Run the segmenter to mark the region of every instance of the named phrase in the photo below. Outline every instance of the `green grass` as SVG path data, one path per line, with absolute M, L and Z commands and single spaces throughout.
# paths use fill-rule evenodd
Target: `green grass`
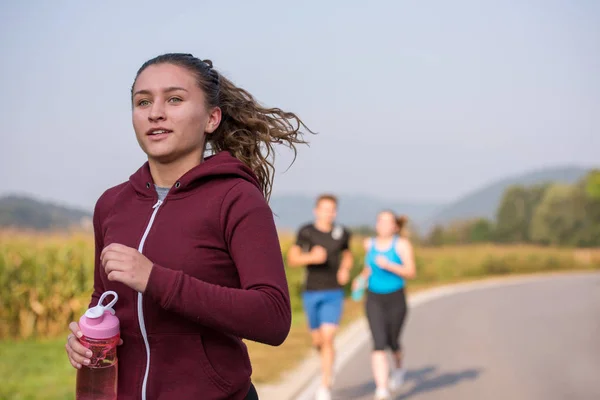
M 71 400 L 75 398 L 75 381 L 76 371 L 68 361 L 64 346 L 65 338 L 36 341 L 29 340 L 16 342 L 12 341 L 0 341 L 0 400 Z

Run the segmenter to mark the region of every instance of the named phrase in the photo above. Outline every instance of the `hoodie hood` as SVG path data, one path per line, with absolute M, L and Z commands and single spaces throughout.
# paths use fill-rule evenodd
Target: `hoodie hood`
M 241 178 L 251 183 L 258 188 L 262 193 L 258 179 L 252 170 L 245 164 L 226 151 L 222 151 L 216 154 L 206 157 L 201 163 L 187 172 L 176 181 L 169 193 L 170 198 L 175 198 L 183 196 L 207 180 L 214 179 Z M 154 181 L 150 172 L 149 163 L 145 162 L 135 173 L 130 176 L 129 181 L 136 192 L 145 197 L 149 197 L 153 198 L 157 196 L 154 186 Z

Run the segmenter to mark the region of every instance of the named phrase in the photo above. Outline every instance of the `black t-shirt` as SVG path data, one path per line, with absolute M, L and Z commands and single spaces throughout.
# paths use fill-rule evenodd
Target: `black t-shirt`
M 342 251 L 349 249 L 350 232 L 341 225 L 334 225 L 330 232 L 323 232 L 319 230 L 312 224 L 307 224 L 300 228 L 297 235 L 296 245 L 300 247 L 303 252 L 309 252 L 313 247 L 318 245 L 325 248 L 328 256 L 326 262 L 322 264 L 313 264 L 307 265 L 307 272 L 304 289 L 307 290 L 327 290 L 341 288 L 337 281 L 337 272 L 340 266 Z

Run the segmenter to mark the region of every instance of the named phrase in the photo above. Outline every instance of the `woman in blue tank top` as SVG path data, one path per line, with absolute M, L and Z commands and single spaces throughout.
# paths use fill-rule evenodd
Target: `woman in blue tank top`
M 412 246 L 410 242 L 405 236 L 406 217 L 397 217 L 392 211 L 383 211 L 378 214 L 376 226 L 376 237 L 366 239 L 364 243 L 366 253 L 364 269 L 352 284 L 354 289 L 366 281 L 367 286 L 366 313 L 373 340 L 372 367 L 375 381 L 377 386 L 375 396 L 377 400 L 391 399 L 390 391 L 395 390 L 402 385 L 404 378 L 404 370 L 402 364 L 402 355 L 400 343 L 400 336 L 407 312 L 406 300 L 404 290 L 406 279 L 413 279 L 416 275 L 415 265 Z M 390 366 L 387 361 L 386 352 L 387 347 L 393 352 L 394 365 Z

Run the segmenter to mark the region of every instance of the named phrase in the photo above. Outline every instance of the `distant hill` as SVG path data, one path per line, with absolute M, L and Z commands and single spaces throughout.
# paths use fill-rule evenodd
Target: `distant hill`
M 390 209 L 400 214 L 405 214 L 417 225 L 428 217 L 442 205 L 438 203 L 427 203 L 391 201 L 368 196 L 354 195 L 339 195 L 338 220 L 348 226 L 373 226 L 378 212 L 384 209 Z M 310 222 L 313 218 L 312 212 L 314 207 L 315 196 L 299 195 L 272 196 L 270 204 L 275 214 L 275 222 L 279 229 L 285 230 L 290 229 L 294 230 L 304 223 Z
M 92 216 L 91 212 L 67 207 L 21 195 L 11 195 L 4 197 L 0 197 L 0 227 L 14 227 L 40 230 L 61 229 L 89 224 Z M 417 222 L 426 218 L 435 210 L 439 208 L 440 204 L 388 202 L 384 200 L 366 196 L 340 196 L 339 220 L 349 226 L 373 226 L 377 212 L 383 209 L 391 209 L 399 213 L 408 215 L 411 221 Z M 295 230 L 301 225 L 313 219 L 312 213 L 315 198 L 311 196 L 297 195 L 272 196 L 270 204 L 273 210 L 275 221 L 279 229 L 286 230 Z
M 91 222 L 92 213 L 35 199 L 29 196 L 9 195 L 11 196 L 0 197 L 0 227 L 12 227 L 39 230 L 63 229 L 75 226 L 82 227 L 88 227 Z
M 578 167 L 556 167 L 525 173 L 500 180 L 464 196 L 449 204 L 387 200 L 363 195 L 340 195 L 338 219 L 346 225 L 354 227 L 363 226 L 373 226 L 377 212 L 383 209 L 391 209 L 398 213 L 407 215 L 419 234 L 425 234 L 436 224 L 446 224 L 455 220 L 478 217 L 494 218 L 497 207 L 506 188 L 515 184 L 528 185 L 549 182 L 573 183 L 585 175 L 589 169 Z M 73 226 L 89 226 L 92 216 L 90 212 L 34 199 L 28 196 L 12 196 L 0 197 L 0 227 L 12 226 L 16 227 L 42 230 L 53 229 L 61 229 Z M 275 222 L 280 230 L 295 230 L 301 225 L 313 219 L 314 196 L 289 194 L 272 196 L 270 204 L 275 214 Z
M 349 226 L 372 226 L 376 215 L 379 210 L 389 208 L 399 213 L 408 215 L 420 234 L 425 234 L 436 224 L 446 224 L 455 220 L 479 217 L 493 219 L 504 192 L 510 185 L 529 185 L 548 182 L 574 183 L 587 173 L 587 168 L 571 166 L 543 169 L 509 177 L 492 183 L 460 198 L 456 201 L 448 204 L 389 201 L 367 196 L 352 195 L 340 196 L 340 203 L 338 216 L 340 221 Z M 301 224 L 311 220 L 314 203 L 314 196 L 296 195 L 272 196 L 271 205 L 276 214 L 275 221 L 279 228 L 286 229 L 294 229 Z
M 509 186 L 516 185 L 530 185 L 548 182 L 573 183 L 577 181 L 585 175 L 589 170 L 587 168 L 572 166 L 541 169 L 519 175 L 508 177 L 493 183 L 466 195 L 454 202 L 445 206 L 438 210 L 426 220 L 421 227 L 421 231 L 426 231 L 436 224 L 446 224 L 455 220 L 477 217 L 483 217 L 491 219 L 495 219 L 495 214 L 501 200 L 504 192 Z

